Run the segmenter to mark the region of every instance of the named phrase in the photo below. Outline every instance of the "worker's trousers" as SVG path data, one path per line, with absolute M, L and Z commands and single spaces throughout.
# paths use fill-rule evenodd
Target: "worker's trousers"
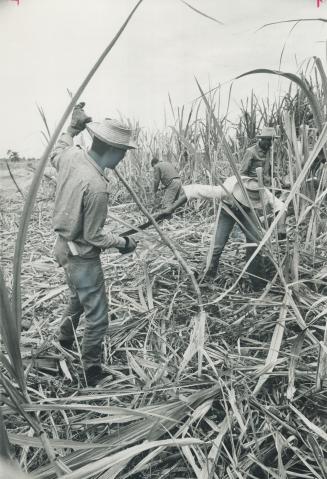
M 64 260 L 56 255 L 58 261 L 64 268 L 67 283 L 69 287 L 69 302 L 60 326 L 59 337 L 60 340 L 74 341 L 75 337 L 74 333 L 79 323 L 80 316 L 85 312 L 85 326 L 82 344 L 82 358 L 85 369 L 95 366 L 101 366 L 101 360 L 102 344 L 108 325 L 108 306 L 103 272 L 99 256 L 92 258 L 84 258 L 77 256 L 73 256 L 68 253 Z
M 228 240 L 232 230 L 237 220 L 222 207 L 215 232 L 213 253 L 207 274 L 212 277 L 216 276 L 218 272 L 218 268 L 221 255 Z M 247 214 L 248 218 L 236 207 L 227 206 L 233 214 L 239 220 L 239 225 L 245 235 L 247 243 L 257 244 L 260 240 L 260 233 L 257 226 L 257 221 L 249 208 L 243 207 L 244 210 Z M 260 281 L 256 277 L 260 275 L 260 270 L 261 258 L 259 253 L 252 261 L 249 266 L 247 271 L 251 274 L 252 283 L 255 285 Z M 256 247 L 255 245 L 246 247 L 246 262 L 251 257 Z
M 178 198 L 182 190 L 182 184 L 180 179 L 178 178 L 173 178 L 170 183 L 165 189 L 165 190 L 162 202 L 162 206 L 164 209 L 170 207 Z

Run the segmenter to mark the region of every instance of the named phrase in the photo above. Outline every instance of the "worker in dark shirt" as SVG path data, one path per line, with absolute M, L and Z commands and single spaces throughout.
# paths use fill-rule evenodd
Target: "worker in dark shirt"
M 53 219 L 53 225 L 58 237 L 54 248 L 57 261 L 64 269 L 70 292 L 69 303 L 60 326 L 59 335 L 59 342 L 65 349 L 72 349 L 75 338 L 75 332 L 81 315 L 85 312 L 85 326 L 82 345 L 82 358 L 88 386 L 95 386 L 103 376 L 101 365 L 101 345 L 108 326 L 108 306 L 103 272 L 100 259 L 100 252 L 113 246 L 122 254 L 132 252 L 137 246 L 133 239 L 106 232 L 103 229 L 107 215 L 107 208 L 110 191 L 104 172 L 105 168 L 114 169 L 124 157 L 127 150 L 137 146 L 132 139 L 133 131 L 114 120 L 107 119 L 100 123 L 94 122 L 85 114 L 83 102 L 75 107 L 71 123 L 66 132 L 62 134 L 53 151 L 51 161 L 58 174 Z M 87 151 L 73 145 L 73 138 L 86 127 L 93 137 L 91 148 Z
M 151 162 L 154 169 L 154 181 L 153 190 L 155 195 L 157 194 L 160 183 L 164 186 L 165 190 L 164 196 L 162 202 L 162 207 L 167 208 L 171 206 L 178 198 L 182 190 L 182 185 L 179 174 L 175 168 L 170 162 L 166 161 L 159 161 L 159 158 L 154 157 Z
M 262 167 L 264 184 L 267 186 L 271 186 L 271 148 L 273 139 L 277 137 L 275 129 L 272 127 L 264 127 L 260 135 L 258 135 L 258 140 L 255 145 L 246 149 L 240 169 L 240 174 L 249 177 L 257 178 L 256 168 Z

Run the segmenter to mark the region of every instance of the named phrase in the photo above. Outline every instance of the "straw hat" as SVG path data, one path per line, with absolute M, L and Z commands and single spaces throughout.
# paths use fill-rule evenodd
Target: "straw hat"
M 105 143 L 120 149 L 133 149 L 137 148 L 137 144 L 133 139 L 133 130 L 120 123 L 116 120 L 108 118 L 101 122 L 91 122 L 86 124 L 86 127 L 90 134 Z
M 257 135 L 257 138 L 279 138 L 279 137 L 276 133 L 276 131 L 274 127 L 263 127 L 262 131 L 260 135 Z
M 260 187 L 257 180 L 253 178 L 246 177 L 242 177 L 242 182 L 247 192 L 253 206 L 253 207 L 259 209 L 263 207 L 260 195 L 260 190 L 264 192 L 264 188 Z M 233 188 L 232 192 L 234 197 L 238 201 L 243 205 L 250 208 L 250 203 L 243 192 L 239 184 L 236 182 Z

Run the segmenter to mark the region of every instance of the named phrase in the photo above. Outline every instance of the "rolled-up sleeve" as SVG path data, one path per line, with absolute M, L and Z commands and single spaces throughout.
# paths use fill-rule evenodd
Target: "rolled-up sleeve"
M 117 235 L 105 232 L 103 228 L 107 214 L 107 204 L 108 198 L 106 193 L 92 193 L 86 192 L 84 196 L 84 214 L 83 237 L 86 242 L 101 249 L 106 249 L 112 247 L 120 247 L 122 239 Z
M 183 186 L 183 190 L 187 200 L 196 199 L 213 199 L 222 200 L 226 198 L 226 194 L 223 188 L 219 186 L 215 186 L 199 184 L 192 184 Z
M 50 161 L 53 167 L 58 171 L 60 167 L 60 162 L 62 155 L 63 152 L 67 149 L 73 146 L 74 146 L 74 144 L 72 136 L 67 133 L 63 133 L 60 137 L 55 146 L 52 152 L 50 157 Z

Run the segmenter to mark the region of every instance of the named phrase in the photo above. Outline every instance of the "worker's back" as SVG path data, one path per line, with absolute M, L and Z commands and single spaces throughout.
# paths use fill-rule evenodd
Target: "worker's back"
M 177 178 L 179 178 L 179 175 L 175 167 L 170 162 L 166 161 L 160 161 L 155 165 L 154 170 L 158 169 L 159 176 L 161 182 L 165 187 L 169 185 L 172 179 Z

